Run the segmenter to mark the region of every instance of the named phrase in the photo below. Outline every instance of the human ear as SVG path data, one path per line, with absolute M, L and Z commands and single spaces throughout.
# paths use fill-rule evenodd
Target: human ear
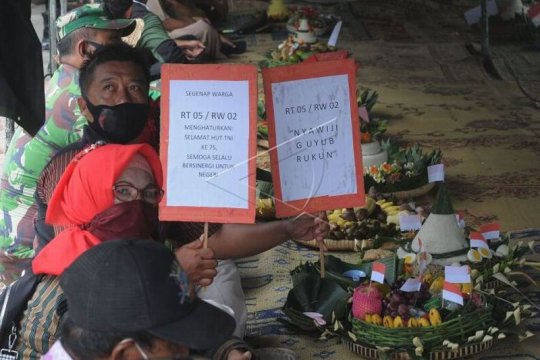
M 137 359 L 131 350 L 133 348 L 134 342 L 132 339 L 125 339 L 116 344 L 110 354 L 109 359 L 112 360 L 122 360 Z
M 89 110 L 85 99 L 85 98 L 81 96 L 77 98 L 77 102 L 82 114 L 87 120 L 87 122 L 92 123 L 94 122 L 94 120 L 93 116 Z

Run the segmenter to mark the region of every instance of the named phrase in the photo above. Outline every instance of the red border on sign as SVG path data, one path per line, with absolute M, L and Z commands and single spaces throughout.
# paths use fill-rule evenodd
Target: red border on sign
M 159 206 L 159 220 L 174 221 L 185 221 L 223 223 L 255 223 L 256 200 L 255 196 L 256 154 L 257 88 L 257 68 L 252 65 L 218 64 L 204 65 L 164 64 L 161 69 L 162 83 L 161 112 L 160 153 L 164 174 L 164 183 L 165 195 Z M 224 81 L 247 80 L 249 84 L 249 126 L 248 177 L 248 209 L 228 208 L 179 206 L 166 206 L 167 190 L 172 185 L 168 184 L 167 174 L 169 161 L 168 154 L 170 110 L 168 105 L 170 100 L 170 92 L 169 85 L 171 80 L 209 80 Z M 175 184 L 176 187 L 182 184 Z
M 304 64 L 263 69 L 263 77 L 268 121 L 271 168 L 275 197 L 276 217 L 283 217 L 294 216 L 306 212 L 311 213 L 324 210 L 339 208 L 363 206 L 365 202 L 365 196 L 360 138 L 360 126 L 358 116 L 358 108 L 356 98 L 356 69 L 354 60 L 350 59 L 327 61 Z M 272 84 L 282 82 L 323 77 L 335 75 L 348 75 L 350 102 L 351 124 L 353 132 L 353 146 L 356 175 L 357 193 L 345 195 L 314 197 L 310 199 L 302 199 L 286 202 L 282 201 L 281 177 L 278 160 L 275 122 L 272 91 Z

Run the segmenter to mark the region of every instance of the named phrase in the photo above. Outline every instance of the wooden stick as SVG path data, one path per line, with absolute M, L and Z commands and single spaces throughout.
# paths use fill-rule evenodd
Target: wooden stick
M 208 247 L 208 222 L 205 222 L 204 225 L 204 232 L 203 243 L 203 247 L 206 248 Z
M 324 250 L 322 246 L 321 245 L 319 249 L 320 261 L 320 265 L 321 273 L 320 271 L 321 278 L 325 278 L 325 261 Z

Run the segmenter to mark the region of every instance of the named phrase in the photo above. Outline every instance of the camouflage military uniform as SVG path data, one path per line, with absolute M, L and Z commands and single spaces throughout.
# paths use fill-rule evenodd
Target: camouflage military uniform
M 49 161 L 59 150 L 81 138 L 82 128 L 87 121 L 81 114 L 76 100 L 80 96 L 79 79 L 79 70 L 72 66 L 63 64 L 57 69 L 52 77 L 46 92 L 46 117 L 45 122 L 33 139 L 19 127 L 16 131 L 6 154 L 0 185 L 0 208 L 2 212 L 0 216 L 0 289 L 15 280 L 30 261 L 34 254 L 33 245 L 35 235 L 34 222 L 37 207 L 34 197 L 38 178 Z M 98 29 L 112 29 L 120 31 L 122 36 L 127 35 L 134 30 L 135 24 L 133 20 L 122 19 L 114 20 L 108 19 L 99 4 L 88 4 L 80 7 L 58 18 L 56 24 L 60 39 L 83 27 Z
M 81 114 L 76 100 L 80 95 L 80 89 L 78 83 L 78 69 L 68 65 L 61 65 L 54 74 L 47 89 L 46 104 L 46 122 L 33 139 L 19 127 L 9 146 L 5 161 L 0 188 L 0 205 L 2 212 L 0 219 L 0 247 L 2 251 L 1 257 L 11 258 L 7 262 L 14 270 L 3 272 L 4 281 L 9 282 L 17 277 L 18 269 L 28 262 L 23 260 L 33 257 L 33 242 L 35 234 L 33 221 L 36 213 L 36 207 L 34 197 L 37 181 L 44 168 L 52 157 L 61 149 L 79 139 L 86 120 Z M 2 265 L 6 263 L 1 259 Z

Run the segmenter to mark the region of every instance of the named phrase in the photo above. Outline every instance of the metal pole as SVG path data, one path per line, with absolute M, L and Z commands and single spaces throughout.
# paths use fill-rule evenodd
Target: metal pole
M 60 0 L 60 15 L 64 15 L 67 11 L 67 0 Z
M 482 31 L 481 48 L 482 57 L 486 60 L 490 57 L 489 40 L 489 17 L 487 11 L 487 0 L 481 0 L 481 27 Z
M 15 124 L 14 120 L 9 118 L 5 118 L 5 141 L 6 139 L 5 148 L 5 152 L 7 152 L 10 143 L 14 133 L 15 128 Z
M 56 10 L 56 0 L 49 0 L 49 31 L 50 43 L 49 54 L 50 64 L 49 62 L 50 73 L 53 74 L 57 68 L 57 64 L 55 58 L 57 51 L 57 37 L 56 30 L 55 21 L 57 17 Z

